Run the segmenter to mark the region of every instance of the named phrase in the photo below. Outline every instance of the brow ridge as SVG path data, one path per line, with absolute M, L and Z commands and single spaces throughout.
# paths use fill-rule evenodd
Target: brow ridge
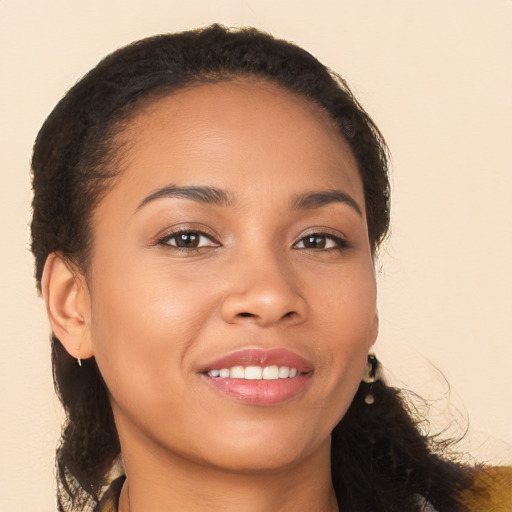
M 179 198 L 190 199 L 205 204 L 221 206 L 228 206 L 232 204 L 232 199 L 226 191 L 210 186 L 179 186 L 172 184 L 156 190 L 143 199 L 137 207 L 136 212 L 153 201 L 163 198 Z
M 136 212 L 153 201 L 163 198 L 181 198 L 193 200 L 204 204 L 220 206 L 231 206 L 233 202 L 232 196 L 224 190 L 210 186 L 178 186 L 175 184 L 170 184 L 156 190 L 143 199 L 136 209 Z M 294 210 L 303 210 L 319 208 L 334 203 L 341 203 L 346 204 L 350 207 L 360 216 L 362 216 L 362 211 L 357 202 L 349 195 L 339 190 L 331 189 L 332 190 L 313 191 L 300 194 L 293 198 L 291 202 L 291 208 Z
M 296 196 L 292 201 L 291 207 L 295 210 L 304 210 L 317 208 L 334 203 L 341 203 L 346 204 L 354 210 L 359 216 L 363 215 L 360 207 L 356 201 L 349 195 L 339 190 L 332 189 L 330 190 L 309 192 Z

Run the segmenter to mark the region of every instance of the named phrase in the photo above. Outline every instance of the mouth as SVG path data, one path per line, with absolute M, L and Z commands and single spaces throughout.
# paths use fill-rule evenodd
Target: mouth
M 307 386 L 313 374 L 313 366 L 303 358 L 292 352 L 282 349 L 265 350 L 257 349 L 244 349 L 230 354 L 206 365 L 200 372 L 204 380 L 218 392 L 225 396 L 248 404 L 265 406 L 276 405 L 287 401 L 301 394 Z
M 301 375 L 295 367 L 272 365 L 263 367 L 259 366 L 235 366 L 228 368 L 213 369 L 208 371 L 207 376 L 215 378 L 225 378 L 251 380 L 273 380 L 294 378 Z

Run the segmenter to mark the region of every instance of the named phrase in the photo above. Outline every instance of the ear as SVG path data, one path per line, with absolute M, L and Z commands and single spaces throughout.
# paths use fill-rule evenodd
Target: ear
M 42 293 L 51 327 L 54 333 L 70 355 L 75 358 L 85 359 L 93 356 L 93 352 L 90 334 L 90 297 L 87 285 L 82 274 L 75 269 L 58 253 L 51 253 L 46 260 L 41 283 Z

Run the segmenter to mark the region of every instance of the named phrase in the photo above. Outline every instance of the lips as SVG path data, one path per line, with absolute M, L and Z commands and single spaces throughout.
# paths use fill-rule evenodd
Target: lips
M 297 354 L 285 349 L 276 349 L 266 350 L 253 348 L 236 351 L 218 359 L 209 362 L 200 369 L 201 374 L 215 369 L 230 368 L 237 366 L 258 366 L 262 367 L 275 366 L 286 366 L 290 368 L 296 368 L 299 373 L 310 373 L 313 369 L 313 365 Z
M 208 363 L 200 369 L 200 373 L 207 383 L 217 391 L 226 396 L 253 405 L 276 405 L 286 401 L 300 394 L 307 386 L 313 374 L 313 365 L 300 356 L 286 349 L 277 349 L 267 350 L 253 348 L 237 351 Z

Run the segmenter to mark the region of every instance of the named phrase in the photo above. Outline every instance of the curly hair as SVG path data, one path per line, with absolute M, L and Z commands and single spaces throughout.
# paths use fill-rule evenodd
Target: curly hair
M 35 259 L 35 277 L 40 290 L 43 267 L 49 254 L 59 252 L 87 275 L 93 238 L 91 218 L 96 207 L 115 182 L 117 172 L 115 162 L 120 150 L 115 138 L 121 127 L 140 108 L 159 95 L 165 95 L 191 84 L 230 80 L 240 77 L 259 77 L 302 95 L 326 111 L 348 143 L 357 162 L 363 185 L 370 243 L 374 254 L 388 232 L 390 195 L 387 146 L 377 127 L 355 98 L 345 81 L 300 47 L 252 28 L 234 29 L 213 25 L 204 29 L 155 36 L 135 42 L 110 54 L 68 91 L 44 123 L 36 139 L 32 160 L 33 192 L 32 249 Z M 441 511 L 464 510 L 457 497 L 469 483 L 467 470 L 459 464 L 442 458 L 433 447 L 432 440 L 420 432 L 399 391 L 378 382 L 374 391 L 379 396 L 372 408 L 364 405 L 365 383 L 361 385 L 347 413 L 332 434 L 332 475 L 338 500 L 346 511 L 420 511 L 424 499 Z M 83 361 L 80 369 L 52 333 L 52 357 L 55 387 L 65 409 L 66 418 L 57 452 L 58 499 L 60 511 L 81 510 L 97 504 L 109 470 L 120 453 L 120 446 L 106 387 L 94 358 Z

